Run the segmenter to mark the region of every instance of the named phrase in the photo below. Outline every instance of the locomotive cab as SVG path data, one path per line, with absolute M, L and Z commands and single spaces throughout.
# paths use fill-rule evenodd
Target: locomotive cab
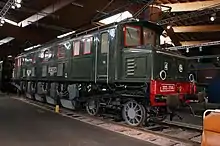
M 147 96 L 152 106 L 162 106 L 166 105 L 166 100 L 167 96 L 171 95 L 175 95 L 179 96 L 179 98 L 184 100 L 197 98 L 194 96 L 195 90 L 194 82 L 194 77 L 191 73 L 189 76 L 187 69 L 187 58 L 178 53 L 167 50 L 160 47 L 160 36 L 164 30 L 161 27 L 155 24 L 147 22 L 131 22 L 123 25 L 123 46 L 122 50 L 123 66 L 124 71 L 123 74 L 123 78 L 130 81 L 134 81 L 133 80 L 142 82 L 145 81 L 149 86 L 149 92 Z

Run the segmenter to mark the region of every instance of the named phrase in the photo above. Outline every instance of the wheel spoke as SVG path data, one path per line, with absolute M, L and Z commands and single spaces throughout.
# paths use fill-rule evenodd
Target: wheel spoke
M 138 108 L 137 107 L 137 104 L 135 104 L 134 109 Z
M 135 111 L 137 112 L 135 113 L 137 113 L 142 110 L 140 109 L 139 109 Z
M 129 103 L 128 106 L 130 108 L 132 108 L 132 103 Z
M 138 123 L 139 121 L 139 120 L 136 116 L 135 119 Z
M 136 114 L 136 117 L 142 117 L 142 115 L 138 114 Z
M 131 102 L 131 108 L 135 109 L 134 108 L 134 104 L 135 103 Z

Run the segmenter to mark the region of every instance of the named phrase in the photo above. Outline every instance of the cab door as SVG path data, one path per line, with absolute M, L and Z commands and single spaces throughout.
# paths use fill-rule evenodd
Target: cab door
M 97 80 L 100 80 L 108 82 L 108 80 L 109 74 L 108 76 L 109 70 L 109 47 L 110 49 L 109 45 L 110 43 L 109 38 L 109 34 L 106 30 L 106 32 L 102 32 L 100 35 L 100 39 L 98 40 L 100 40 L 97 46 L 96 65 L 97 65 L 96 69 L 97 67 Z

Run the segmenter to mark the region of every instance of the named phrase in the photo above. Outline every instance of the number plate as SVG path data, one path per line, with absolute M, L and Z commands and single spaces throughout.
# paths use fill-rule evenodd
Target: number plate
M 175 84 L 161 84 L 160 87 L 160 92 L 174 92 L 175 90 Z

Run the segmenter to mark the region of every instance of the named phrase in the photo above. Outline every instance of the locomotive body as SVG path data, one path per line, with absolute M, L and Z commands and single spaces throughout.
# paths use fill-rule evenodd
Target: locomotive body
M 139 125 L 145 121 L 146 109 L 157 107 L 155 111 L 159 112 L 166 107 L 166 96 L 177 94 L 179 98 L 184 99 L 189 95 L 195 94 L 194 83 L 188 78 L 189 76 L 187 69 L 187 59 L 183 56 L 176 53 L 165 50 L 159 48 L 159 39 L 163 29 L 157 25 L 144 21 L 137 22 L 132 21 L 130 22 L 123 22 L 105 27 L 95 31 L 82 33 L 73 38 L 62 40 L 39 47 L 33 51 L 27 52 L 18 56 L 15 61 L 15 73 L 14 82 L 19 85 L 29 98 L 52 104 L 59 104 L 67 108 L 75 109 L 80 105 L 85 105 L 88 113 L 92 115 L 96 115 L 101 111 L 108 108 L 121 111 L 124 119 L 130 125 L 135 126 Z

